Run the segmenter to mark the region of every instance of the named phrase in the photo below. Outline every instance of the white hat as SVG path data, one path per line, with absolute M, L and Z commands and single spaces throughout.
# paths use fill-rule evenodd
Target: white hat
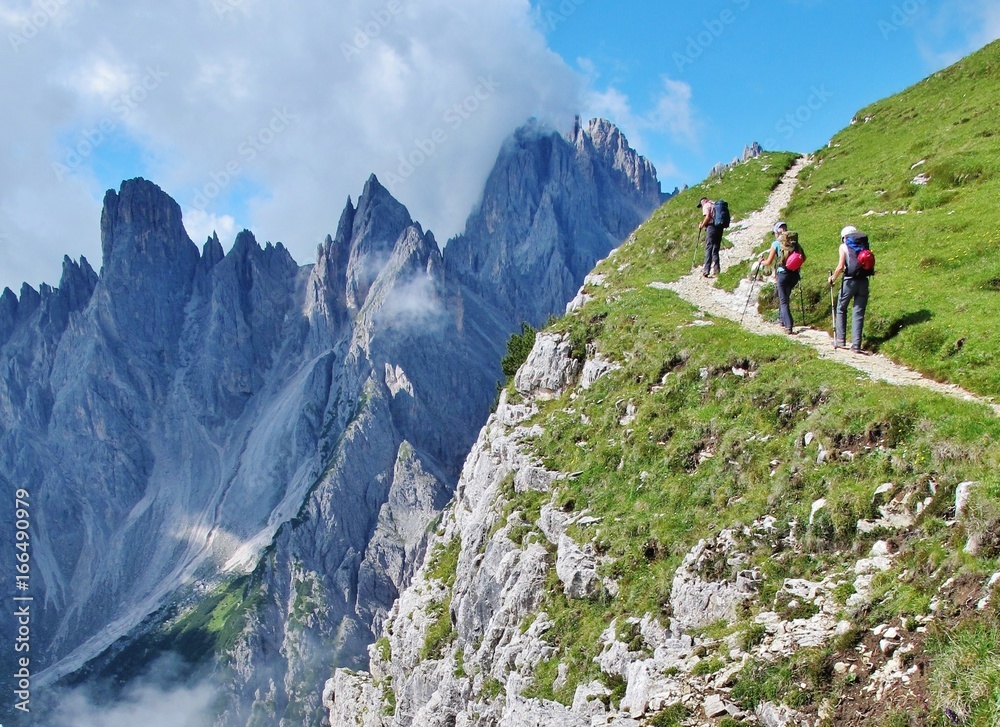
M 843 228 L 840 235 L 842 239 L 849 235 L 858 232 L 857 228 L 852 225 L 848 225 Z
M 783 221 L 779 221 L 773 226 L 773 231 L 776 237 L 779 236 L 781 227 L 785 227 L 787 230 L 787 224 Z

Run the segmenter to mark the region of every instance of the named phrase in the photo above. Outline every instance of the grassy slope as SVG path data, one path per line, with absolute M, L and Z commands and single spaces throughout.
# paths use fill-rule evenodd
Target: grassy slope
M 839 229 L 849 222 L 868 232 L 879 264 L 866 321 L 866 344 L 937 379 L 951 381 L 985 396 L 1000 395 L 1000 329 L 992 318 L 1000 303 L 1000 146 L 1000 41 L 901 93 L 858 111 L 855 122 L 833 138 L 830 146 L 816 153 L 817 166 L 804 172 L 787 214 L 790 227 L 798 230 L 811 258 L 803 274 L 807 298 L 814 303 L 807 324 L 829 330 L 830 318 L 826 272 L 836 264 Z M 931 178 L 925 187 L 911 183 L 921 173 Z
M 898 538 L 902 566 L 881 582 L 882 597 L 869 614 L 848 614 L 863 628 L 899 615 L 926 612 L 932 591 L 950 575 L 966 572 L 980 579 L 1000 568 L 995 549 L 976 559 L 961 552 L 967 532 L 945 524 L 957 484 L 971 479 L 981 483 L 979 528 L 1000 525 L 1000 422 L 980 406 L 952 400 L 922 390 L 861 381 L 855 371 L 819 359 L 813 351 L 781 337 L 755 337 L 726 320 L 698 326 L 699 315 L 672 294 L 647 287 L 650 282 L 674 279 L 690 270 L 696 218 L 695 201 L 702 195 L 730 200 L 735 211 L 760 208 L 792 156 L 768 155 L 710 184 L 697 186 L 667 203 L 618 254 L 598 267 L 608 287 L 591 287 L 595 301 L 553 326 L 571 336 L 578 352 L 594 347 L 624 366 L 588 390 L 547 404 L 537 418 L 545 433 L 533 444 L 549 468 L 582 474 L 561 484 L 553 497 L 567 511 L 587 510 L 604 521 L 574 533 L 613 559 L 605 570 L 621 584 L 620 597 L 590 602 L 568 601 L 553 581 L 545 608 L 556 624 L 547 637 L 561 652 L 538 669 L 537 694 L 570 702 L 577 684 L 600 677 L 594 662 L 599 636 L 614 616 L 668 615 L 671 575 L 685 552 L 699 539 L 770 513 L 784 528 L 797 528 L 805 553 L 755 553 L 755 561 L 769 577 L 760 603 L 767 604 L 784 577 L 811 577 L 842 567 L 845 551 L 861 556 L 881 534 L 859 535 L 855 522 L 874 515 L 873 492 L 884 481 L 935 499 L 911 534 Z M 885 291 L 900 278 L 911 237 L 886 233 L 891 225 L 915 224 L 915 218 L 895 216 L 868 227 L 878 244 L 881 298 L 869 315 L 884 316 L 894 301 L 904 313 L 908 302 Z M 851 144 L 840 140 L 794 204 L 793 225 L 813 237 L 840 224 L 843 213 L 815 191 Z M 814 679 L 803 693 L 796 664 L 781 666 L 786 679 L 766 682 L 769 696 L 808 706 L 843 687 Z M 942 626 L 931 645 L 942 662 L 963 664 L 974 650 Z M 1000 664 L 993 660 L 977 683 L 992 683 L 991 703 L 973 724 L 989 724 L 1000 716 Z M 933 720 L 971 694 L 971 688 L 946 679 L 939 685 Z M 983 614 L 962 628 L 976 649 L 998 628 L 996 614 Z M 943 222 L 956 228 L 970 215 L 986 216 L 974 203 L 958 208 Z M 822 496 L 829 500 L 827 513 L 807 532 L 811 503 Z M 921 299 L 937 326 L 955 313 L 937 313 L 934 297 Z M 570 664 L 569 678 L 561 689 L 552 689 L 559 662 Z M 833 461 L 817 464 L 818 444 L 835 453 Z M 882 345 L 903 347 L 906 330 Z M 631 403 L 636 408 L 634 421 L 619 423 Z M 750 676 L 742 686 L 752 693 L 761 679 Z M 871 187 L 879 187 L 878 164 L 872 167 Z M 521 503 L 526 511 L 537 511 L 537 501 Z M 751 613 L 737 628 L 751 630 Z M 817 436 L 810 446 L 803 445 L 807 431 Z

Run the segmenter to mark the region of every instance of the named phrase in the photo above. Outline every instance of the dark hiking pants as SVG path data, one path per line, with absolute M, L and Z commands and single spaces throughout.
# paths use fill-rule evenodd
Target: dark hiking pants
M 705 251 L 704 274 L 708 275 L 713 272 L 718 273 L 721 269 L 719 256 L 721 245 L 723 228 L 715 225 L 709 225 L 704 229 L 706 230 L 705 245 Z
M 779 318 L 782 325 L 786 330 L 791 331 L 793 327 L 793 319 L 790 306 L 791 293 L 795 286 L 799 283 L 800 277 L 799 271 L 789 271 L 783 268 L 779 268 L 776 273 L 776 285 L 779 304 Z

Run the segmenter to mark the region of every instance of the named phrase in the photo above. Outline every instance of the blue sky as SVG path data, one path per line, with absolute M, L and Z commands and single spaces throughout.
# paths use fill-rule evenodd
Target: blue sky
M 900 91 L 1000 35 L 1000 3 L 939 1 L 875 2 L 868 0 L 716 0 L 698 3 L 697 10 L 682 9 L 682 3 L 623 0 L 614 4 L 585 0 L 543 0 L 539 6 L 551 48 L 587 76 L 593 93 L 614 89 L 604 104 L 592 98 L 592 106 L 608 114 L 618 108 L 619 122 L 658 166 L 665 186 L 698 181 L 715 162 L 730 160 L 747 143 L 758 141 L 768 148 L 808 152 L 824 145 L 863 105 Z M 656 106 L 665 102 L 674 112 L 674 123 L 657 122 Z
M 609 117 L 657 167 L 665 190 L 699 181 L 716 162 L 732 160 L 750 142 L 807 153 L 821 146 L 864 105 L 902 89 L 1000 36 L 1000 4 L 992 0 L 770 0 L 717 0 L 695 3 L 588 0 L 347 0 L 276 5 L 268 0 L 195 0 L 179 5 L 133 0 L 127 13 L 109 0 L 0 0 L 0 87 L 5 91 L 4 133 L 0 139 L 0 287 L 58 282 L 64 253 L 100 266 L 99 219 L 104 192 L 135 176 L 146 176 L 177 200 L 196 244 L 216 229 L 227 249 L 244 226 L 262 241 L 282 241 L 300 264 L 312 262 L 317 244 L 333 231 L 348 195 L 355 199 L 372 171 L 442 243 L 461 230 L 504 138 L 532 115 L 565 132 L 576 115 Z

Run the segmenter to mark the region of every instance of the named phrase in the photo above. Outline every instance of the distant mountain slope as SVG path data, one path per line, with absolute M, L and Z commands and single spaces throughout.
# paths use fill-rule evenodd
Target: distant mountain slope
M 178 205 L 152 183 L 136 178 L 107 193 L 101 221 L 103 264 L 98 276 L 86 261 L 66 261 L 61 286 L 0 295 L 0 481 L 6 493 L 28 486 L 33 509 L 32 672 L 43 688 L 63 677 L 111 676 L 120 684 L 167 647 L 197 662 L 218 652 L 231 688 L 219 724 L 245 724 L 252 718 L 298 725 L 320 721 L 319 690 L 332 665 L 365 665 L 365 648 L 420 559 L 428 529 L 453 492 L 465 456 L 490 408 L 506 338 L 524 319 L 559 312 L 582 279 L 583 270 L 556 270 L 565 299 L 548 290 L 543 306 L 528 296 L 512 302 L 489 284 L 472 288 L 448 263 L 435 241 L 372 176 L 355 205 L 348 199 L 335 236 L 325 239 L 313 267 L 299 267 L 280 243 L 261 245 L 245 230 L 227 254 L 214 236 L 200 250 L 186 236 Z M 535 146 L 559 146 L 564 163 L 588 170 L 601 185 L 600 198 L 584 180 L 563 187 L 556 169 L 531 174 L 552 203 L 594 223 L 587 236 L 537 230 L 526 244 L 505 228 L 534 211 L 510 206 L 500 232 L 526 254 L 572 257 L 578 243 L 588 256 L 607 254 L 623 224 L 659 202 L 655 173 L 610 124 L 594 124 L 602 148 L 579 129 L 570 141 L 534 130 L 524 152 L 537 157 Z M 0 535 L 14 536 L 9 518 L 0 524 Z M 1 626 L 9 634 L 14 624 L 5 611 Z M 510 184 L 529 184 L 509 173 Z

